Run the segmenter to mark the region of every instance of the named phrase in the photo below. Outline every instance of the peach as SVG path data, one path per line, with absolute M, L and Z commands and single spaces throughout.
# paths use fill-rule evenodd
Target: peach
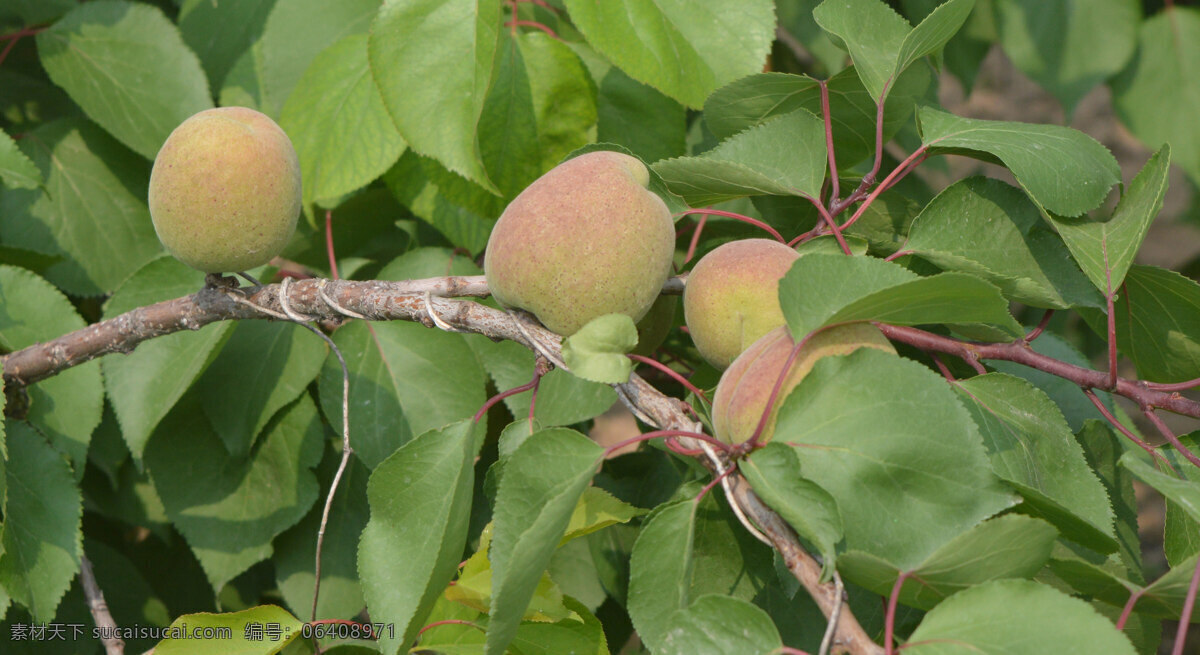
M 287 135 L 270 117 L 244 107 L 223 107 L 201 111 L 186 120 L 171 133 L 156 157 L 149 182 L 148 204 L 156 232 L 167 250 L 183 263 L 207 273 L 240 272 L 264 264 L 281 252 L 293 235 L 301 208 L 301 175 L 297 155 Z
M 751 344 L 771 330 L 786 323 L 778 299 L 778 283 L 799 255 L 789 246 L 770 239 L 745 239 L 724 244 L 705 255 L 694 267 L 687 280 L 683 301 L 686 323 L 694 343 L 702 356 L 718 369 L 725 369 Z
M 638 159 L 618 152 L 596 151 L 565 161 L 532 183 L 511 202 L 494 225 L 487 246 L 484 269 L 492 295 L 502 304 L 532 312 L 548 329 L 568 337 L 593 318 L 610 313 L 623 313 L 638 322 L 660 296 L 661 287 L 670 274 L 674 247 L 674 225 L 669 211 L 661 199 L 646 188 L 650 173 Z
M 722 375 L 714 395 L 711 415 L 715 436 L 726 443 L 739 444 L 751 438 L 765 410 L 772 391 L 795 344 L 787 326 L 783 325 L 764 335 L 743 352 Z M 827 356 L 847 355 L 864 346 L 894 353 L 894 348 L 877 328 L 864 322 L 835 327 L 818 333 L 801 348 L 781 388 L 760 437 L 760 443 L 765 443 L 772 437 L 779 409 L 789 392 L 802 382 L 817 361 Z

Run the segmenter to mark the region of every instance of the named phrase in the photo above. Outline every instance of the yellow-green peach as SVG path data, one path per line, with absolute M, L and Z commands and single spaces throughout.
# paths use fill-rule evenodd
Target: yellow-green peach
M 726 443 L 741 444 L 752 437 L 765 410 L 773 389 L 795 344 L 785 324 L 769 332 L 746 349 L 723 374 L 717 386 L 712 405 L 712 422 L 716 437 Z M 801 349 L 780 389 L 759 439 L 759 443 L 766 443 L 773 435 L 779 409 L 789 392 L 802 381 L 817 362 L 824 357 L 849 354 L 863 346 L 893 353 L 894 348 L 878 329 L 871 325 L 857 323 L 832 328 L 815 334 Z
M 618 152 L 596 151 L 568 160 L 541 176 L 512 201 L 494 225 L 487 246 L 484 268 L 491 294 L 502 304 L 532 312 L 550 331 L 569 336 L 593 318 L 618 312 L 639 321 L 659 296 L 661 288 L 670 273 L 674 248 L 674 229 L 671 214 L 661 199 L 647 189 L 650 174 L 638 159 Z
M 778 283 L 799 255 L 790 247 L 777 241 L 766 239 L 745 239 L 724 244 L 705 255 L 694 267 L 687 280 L 683 302 L 686 322 L 693 341 L 702 356 L 718 369 L 724 369 L 751 344 L 771 330 L 786 323 L 778 299 Z
M 240 272 L 263 264 L 280 253 L 293 235 L 301 208 L 301 175 L 297 155 L 286 133 L 265 114 L 243 107 L 223 107 L 202 111 L 187 119 L 172 132 L 156 156 L 150 179 L 148 201 L 154 228 L 165 247 L 181 262 L 207 273 Z

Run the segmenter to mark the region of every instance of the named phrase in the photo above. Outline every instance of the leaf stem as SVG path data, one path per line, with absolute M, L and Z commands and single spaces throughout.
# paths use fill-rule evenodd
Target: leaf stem
M 703 400 L 706 404 L 711 405 L 704 392 L 695 386 L 689 381 L 677 372 L 671 369 L 667 366 L 651 358 L 640 355 L 629 353 L 627 357 L 634 361 L 642 363 L 651 366 L 667 375 Z
M 327 210 L 325 214 L 325 231 L 327 255 L 329 261 L 331 274 L 332 279 L 336 280 L 340 279 L 336 260 L 332 227 L 332 210 Z
M 1176 449 L 1179 453 L 1195 466 L 1200 467 L 1200 459 L 1187 448 L 1182 443 L 1173 432 L 1157 414 L 1153 407 L 1143 407 L 1143 413 L 1147 418 L 1158 430 Z
M 819 85 L 823 118 L 825 131 L 831 187 L 831 201 L 837 201 L 840 192 L 838 170 L 836 162 L 828 88 L 826 80 L 820 80 Z
M 884 180 L 881 184 L 874 189 L 851 217 L 840 226 L 843 231 L 858 220 L 875 199 L 893 184 L 900 177 L 907 174 L 906 170 L 911 163 L 914 168 L 922 161 L 927 150 L 927 146 L 923 145 L 897 166 Z
M 1141 588 L 1132 592 L 1123 609 L 1116 624 L 1117 630 L 1123 630 L 1130 615 L 1135 605 L 1144 593 L 1145 588 Z
M 760 220 L 747 216 L 728 211 L 705 208 L 698 209 L 689 209 L 683 212 L 676 214 L 675 217 L 679 217 L 691 214 L 713 215 L 731 218 L 756 226 L 768 232 L 777 240 L 783 244 L 787 242 L 777 230 L 766 223 Z
M 606 448 L 604 454 L 605 459 L 614 452 L 629 445 L 658 438 L 679 437 L 685 437 L 700 440 L 717 447 L 724 452 L 731 450 L 729 445 L 710 436 L 686 430 L 655 430 L 621 441 Z
M 1055 312 L 1055 309 L 1048 309 L 1044 314 L 1035 328 L 1024 336 L 1023 341 L 1028 344 L 1038 338 L 1044 331 Z
M 905 571 L 900 573 L 893 587 L 889 597 L 885 620 L 884 644 L 885 650 L 885 655 L 893 655 L 893 651 L 895 615 L 898 603 L 898 598 L 904 583 L 908 578 L 911 572 Z
M 1182 655 L 1190 624 L 1198 589 L 1200 585 L 1200 559 L 1198 559 L 1188 588 L 1175 637 L 1175 642 L 1173 646 L 1172 655 Z
M 1094 390 L 1090 388 L 1083 389 L 1085 394 L 1106 420 L 1125 436 L 1146 451 L 1152 458 L 1160 461 L 1173 471 L 1175 470 L 1168 460 L 1149 444 L 1137 436 L 1120 422 L 1108 409 L 1098 397 Z M 1178 475 L 1177 471 L 1174 472 Z

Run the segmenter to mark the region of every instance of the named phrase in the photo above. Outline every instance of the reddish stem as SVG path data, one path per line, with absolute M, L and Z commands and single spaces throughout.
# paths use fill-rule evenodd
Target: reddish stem
M 635 361 L 649 365 L 664 373 L 679 383 L 702 399 L 707 404 L 711 404 L 705 395 L 703 391 L 696 387 L 685 378 L 675 371 L 663 364 L 651 358 L 631 353 L 626 356 Z
M 1174 469 L 1168 461 L 1149 444 L 1138 437 L 1123 425 L 1108 409 L 1098 397 L 1093 389 L 1087 388 L 1083 390 L 1085 394 L 1106 420 L 1125 436 L 1146 451 L 1153 458 L 1162 462 L 1170 469 L 1174 471 Z
M 913 254 L 915 252 L 911 250 L 900 250 L 884 258 L 884 261 L 894 261 L 899 258 L 904 256 Z
M 1199 558 L 1189 585 L 1184 605 L 1176 632 L 1172 655 L 1182 655 L 1190 623 L 1198 588 L 1200 584 L 1200 560 Z
M 935 363 L 939 370 L 948 382 L 953 383 L 951 384 L 958 382 L 950 370 L 942 360 L 937 353 L 928 353 Z
M 882 186 L 883 193 L 894 187 L 897 184 L 905 177 L 917 168 L 928 156 L 927 152 L 903 169 L 899 174 Z
M 11 39 L 16 40 L 26 36 L 32 36 L 37 34 L 46 29 L 46 25 L 25 27 L 21 29 L 7 34 L 0 35 L 0 41 Z
M 535 372 L 535 376 L 532 382 L 533 383 L 528 416 L 530 424 L 530 430 L 533 431 L 533 423 L 535 415 L 535 408 L 537 395 L 540 385 L 540 381 L 543 375 L 539 372 Z
M 729 466 L 725 471 L 706 484 L 694 499 L 694 503 L 699 503 L 711 489 L 717 485 L 726 477 L 735 470 L 735 466 Z
M 1195 387 L 1200 386 L 1200 377 L 1189 381 L 1177 383 L 1158 383 L 1148 382 L 1144 384 L 1148 389 L 1165 392 L 1175 392 L 1184 391 Z
M 1023 339 L 1024 343 L 1029 343 L 1038 338 L 1044 331 L 1055 312 L 1055 309 L 1048 309 L 1045 313 L 1035 328 L 1025 335 Z
M 778 654 L 779 655 L 811 655 L 805 651 L 787 646 L 779 646 L 776 650 L 772 651 L 772 655 Z
M 1116 385 L 1118 376 L 1117 365 L 1117 349 L 1116 330 L 1113 293 L 1110 291 L 1106 296 L 1107 320 L 1107 336 L 1108 382 L 1107 390 L 1112 390 Z M 1108 272 L 1106 269 L 1106 276 Z
M 815 228 L 798 236 L 785 244 L 794 248 L 802 243 L 803 243 L 814 238 L 820 234 L 819 227 Z
M 514 0 L 519 3 L 524 2 L 531 3 L 551 11 L 557 13 L 556 9 L 543 0 Z
M 712 437 L 699 433 L 681 430 L 658 430 L 639 435 L 619 442 L 606 448 L 604 454 L 606 458 L 613 452 L 629 445 L 658 438 L 677 437 L 687 437 L 706 442 L 717 447 L 723 451 L 730 451 L 729 445 Z
M 674 216 L 678 217 L 691 214 L 699 214 L 721 216 L 735 219 L 758 227 L 768 232 L 777 240 L 782 243 L 787 242 L 778 231 L 766 223 L 754 218 L 732 212 L 703 208 L 705 209 L 690 209 Z
M 838 172 L 836 162 L 833 138 L 830 105 L 827 81 L 823 80 L 819 82 L 822 110 L 824 122 L 831 186 L 831 199 L 836 200 L 840 194 Z
M 750 449 L 757 447 L 759 440 L 780 393 L 783 383 L 787 377 L 800 351 L 814 335 L 832 326 L 827 326 L 810 332 L 793 347 L 773 387 L 755 430 L 750 439 L 746 442 Z
M 887 610 L 885 618 L 885 626 L 884 639 L 885 655 L 893 655 L 893 650 L 895 615 L 897 610 L 898 598 L 904 583 L 911 573 L 908 572 L 901 572 L 896 581 L 889 597 Z
M 474 417 L 474 422 L 478 423 L 481 418 L 486 414 L 488 410 L 503 399 L 516 394 L 533 389 L 537 387 L 540 379 L 540 375 L 535 375 L 534 379 L 527 383 L 497 394 L 487 400 Z
M 697 248 L 701 233 L 706 224 L 707 219 L 707 215 L 703 215 L 697 223 L 689 242 L 689 246 L 683 261 L 684 264 L 688 263 L 694 255 Z
M 21 37 L 15 37 L 10 40 L 2 50 L 0 50 L 0 64 L 1 66 L 9 54 L 14 48 L 19 41 Z
M 445 619 L 447 620 L 436 621 L 425 626 L 416 634 L 419 636 L 428 630 L 443 625 L 465 625 L 486 633 L 485 629 L 478 625 L 469 621 L 453 619 Z
M 1145 590 L 1143 587 L 1132 592 L 1116 624 L 1117 630 L 1123 630 L 1134 606 L 1141 597 Z
M 690 457 L 698 456 L 705 452 L 701 449 L 688 449 L 679 444 L 676 438 L 672 437 L 669 437 L 663 440 L 670 450 L 678 454 Z
M 327 254 L 330 266 L 332 279 L 336 280 L 340 279 L 336 261 L 332 228 L 332 210 L 327 210 L 325 214 L 325 227 Z
M 1182 444 L 1173 432 L 1157 414 L 1152 407 L 1143 407 L 1143 413 L 1159 431 L 1176 449 L 1179 453 L 1195 466 L 1200 467 L 1200 459 Z
M 922 158 L 926 151 L 928 145 L 923 145 L 915 151 L 895 168 L 882 183 L 871 192 L 863 203 L 847 221 L 841 225 L 841 229 L 844 230 L 857 221 L 878 196 L 903 174 L 907 174 L 904 170 L 912 163 Z
M 557 40 L 562 40 L 551 28 L 537 21 L 528 20 L 514 19 L 505 24 L 505 26 L 512 27 L 515 33 L 516 26 L 532 27 L 540 30 Z
M 851 255 L 852 253 L 839 228 L 835 220 L 831 215 L 818 200 L 805 196 L 816 208 L 822 217 L 829 229 L 834 235 L 845 255 Z

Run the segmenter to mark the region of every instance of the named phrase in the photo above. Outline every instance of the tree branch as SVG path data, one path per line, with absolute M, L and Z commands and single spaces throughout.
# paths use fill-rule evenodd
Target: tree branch
M 97 582 L 89 559 L 85 555 L 80 558 L 80 580 L 87 602 L 88 608 L 93 618 L 95 626 L 101 630 L 101 640 L 104 646 L 106 655 L 124 655 L 125 643 L 118 634 L 117 627 Z

